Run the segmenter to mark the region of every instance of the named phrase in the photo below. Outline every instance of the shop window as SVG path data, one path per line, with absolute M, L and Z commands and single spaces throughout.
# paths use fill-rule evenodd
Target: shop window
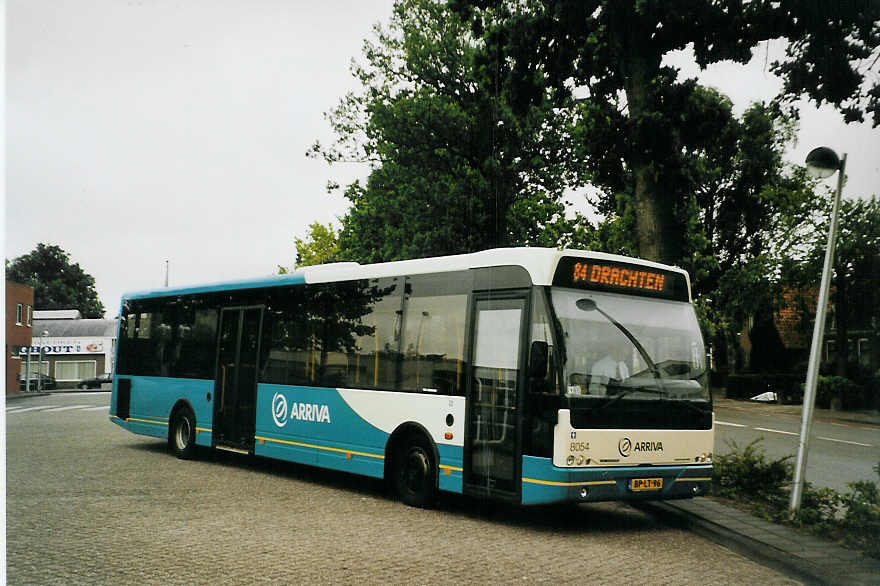
M 22 325 L 22 317 L 23 305 L 21 304 L 17 304 L 16 307 L 16 325 Z
M 88 378 L 96 377 L 96 361 L 59 361 L 55 363 L 55 379 L 59 381 L 76 381 Z

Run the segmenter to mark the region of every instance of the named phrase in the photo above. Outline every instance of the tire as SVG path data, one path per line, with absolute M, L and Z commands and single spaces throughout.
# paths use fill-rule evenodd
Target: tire
M 176 412 L 172 420 L 169 436 L 169 444 L 176 457 L 186 460 L 193 459 L 195 455 L 196 445 L 195 441 L 196 431 L 195 418 L 191 410 L 187 407 L 183 407 Z
M 395 492 L 404 503 L 410 506 L 422 508 L 430 508 L 435 503 L 437 481 L 433 453 L 429 441 L 419 437 L 411 437 L 400 444 L 400 448 L 395 455 L 393 475 Z

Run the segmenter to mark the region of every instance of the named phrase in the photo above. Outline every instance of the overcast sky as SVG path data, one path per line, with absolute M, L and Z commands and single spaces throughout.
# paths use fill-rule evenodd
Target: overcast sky
M 172 286 L 267 275 L 294 262 L 293 236 L 304 236 L 311 221 L 328 222 L 345 213 L 346 200 L 324 192 L 329 178 L 344 184 L 367 171 L 359 165 L 331 167 L 303 155 L 316 138 L 327 144 L 333 138 L 323 115 L 348 91 L 357 88 L 348 68 L 377 21 L 388 22 L 391 0 L 325 1 L 249 1 L 82 0 L 76 1 L 12 0 L 7 3 L 6 88 L 6 257 L 11 259 L 31 251 L 39 241 L 59 245 L 94 278 L 108 317 L 116 316 L 121 292 L 162 286 L 168 258 Z M 834 111 L 803 106 L 799 143 L 788 156 L 799 163 L 813 146 L 824 145 L 849 154 L 847 196 L 880 194 L 880 132 L 867 124 L 845 126 Z M 721 65 L 701 74 L 701 80 L 731 96 L 739 113 L 753 100 L 772 98 L 780 84 L 765 69 L 762 51 L 748 68 Z M 678 57 L 671 62 L 687 66 L 687 57 Z M 684 68 L 686 75 L 698 75 L 697 69 Z

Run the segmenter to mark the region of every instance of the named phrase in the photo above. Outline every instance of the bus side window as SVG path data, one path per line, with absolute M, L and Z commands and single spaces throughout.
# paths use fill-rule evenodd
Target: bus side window
M 468 301 L 469 275 L 441 276 L 426 275 L 407 278 L 408 294 L 405 305 L 402 339 L 403 357 L 401 367 L 401 390 L 454 395 L 461 395 L 464 391 L 464 346 Z
M 534 300 L 532 316 L 529 365 L 529 377 L 530 393 L 560 394 L 560 386 L 557 374 L 555 349 L 553 342 L 551 317 L 547 309 L 546 302 L 543 290 L 537 289 L 533 296 Z M 532 372 L 531 366 L 540 362 L 544 367 L 544 373 Z M 537 360 L 532 354 L 537 351 L 546 354 L 546 359 Z
M 382 278 L 360 283 L 358 304 L 355 308 L 357 321 L 353 331 L 352 342 L 348 349 L 348 366 L 346 374 L 346 384 L 353 388 L 397 390 L 397 376 L 400 359 L 400 325 L 401 317 L 400 278 Z
M 305 302 L 305 286 L 293 286 L 273 290 L 267 297 L 267 317 L 264 324 L 264 350 L 266 357 L 262 365 L 261 382 L 280 384 L 311 384 L 307 375 L 309 371 L 308 365 L 311 339 L 308 330 L 309 317 Z

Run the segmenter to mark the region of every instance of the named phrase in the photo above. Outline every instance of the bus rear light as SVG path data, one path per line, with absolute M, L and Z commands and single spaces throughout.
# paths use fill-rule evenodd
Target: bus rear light
M 449 432 L 447 432 L 444 434 L 444 438 L 447 440 L 452 440 L 453 438 L 453 433 Z

